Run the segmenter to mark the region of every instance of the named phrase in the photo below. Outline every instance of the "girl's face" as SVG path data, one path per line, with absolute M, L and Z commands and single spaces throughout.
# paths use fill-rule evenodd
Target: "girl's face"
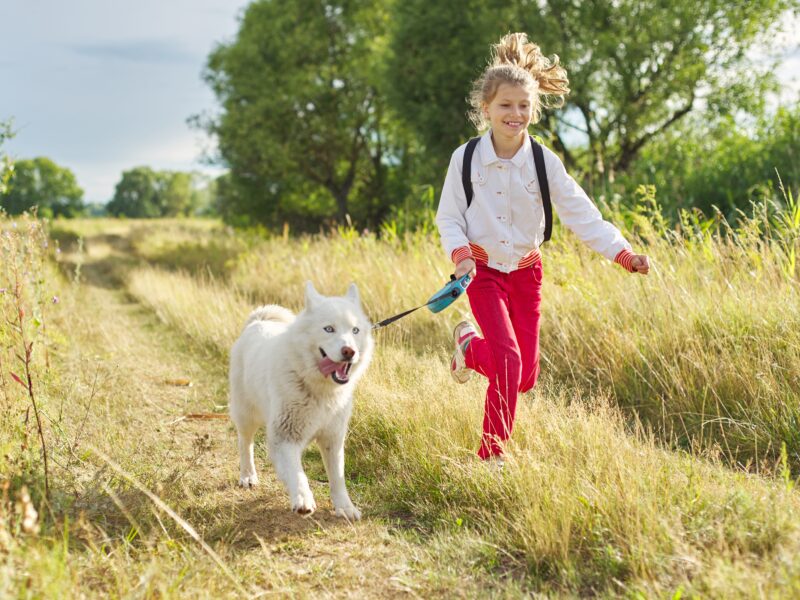
M 493 134 L 510 139 L 521 138 L 525 136 L 532 117 L 532 104 L 530 91 L 519 85 L 504 83 L 499 85 L 495 96 L 490 103 L 484 105 L 484 112 L 490 123 Z

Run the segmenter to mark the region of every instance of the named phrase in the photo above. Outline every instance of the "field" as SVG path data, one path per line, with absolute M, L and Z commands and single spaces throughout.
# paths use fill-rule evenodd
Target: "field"
M 249 597 L 460 597 L 791 598 L 800 595 L 800 353 L 800 294 L 796 255 L 800 247 L 800 210 L 790 197 L 783 208 L 757 209 L 735 226 L 686 214 L 678 229 L 666 226 L 655 208 L 613 217 L 653 262 L 649 277 L 630 276 L 558 229 L 545 249 L 541 383 L 521 400 L 508 463 L 499 474 L 476 459 L 484 389 L 478 378 L 458 387 L 447 374 L 452 326 L 469 313 L 462 299 L 440 315 L 422 310 L 376 333 L 376 357 L 358 389 L 346 450 L 349 488 L 365 519 L 353 524 L 333 517 L 321 460 L 313 447 L 304 460 L 320 509 L 308 519 L 294 515 L 266 457 L 263 436 L 256 443 L 262 485 L 255 490 L 239 490 L 235 432 L 226 415 L 226 355 L 251 307 L 268 302 L 302 310 L 303 282 L 310 279 L 323 294 L 342 294 L 351 280 L 359 285 L 366 311 L 376 321 L 421 303 L 448 279 L 449 267 L 432 233 L 374 235 L 344 228 L 311 237 L 234 231 L 213 220 L 82 220 L 42 223 L 25 218 L 1 221 L 0 446 L 0 597 L 198 598 Z

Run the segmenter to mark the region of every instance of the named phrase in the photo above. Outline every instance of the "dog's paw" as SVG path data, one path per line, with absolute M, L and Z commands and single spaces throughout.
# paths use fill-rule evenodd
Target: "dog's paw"
M 310 491 L 306 494 L 302 493 L 298 493 L 296 497 L 293 499 L 291 508 L 293 512 L 305 516 L 312 514 L 316 509 L 316 503 Z
M 240 477 L 239 486 L 245 488 L 252 488 L 258 485 L 259 482 L 257 474 L 252 474 L 252 475 Z
M 345 518 L 349 521 L 356 521 L 361 519 L 361 514 L 358 508 L 356 508 L 352 503 L 346 504 L 348 505 L 335 506 L 335 514 L 336 516 Z

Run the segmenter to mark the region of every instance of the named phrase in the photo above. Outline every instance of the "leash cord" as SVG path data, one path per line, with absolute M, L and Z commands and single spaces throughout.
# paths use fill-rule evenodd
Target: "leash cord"
M 438 296 L 436 296 L 424 304 L 383 320 L 373 325 L 371 329 L 376 330 L 382 328 L 398 320 L 419 309 L 439 301 L 450 296 L 456 298 L 461 294 L 457 289 L 453 289 Z

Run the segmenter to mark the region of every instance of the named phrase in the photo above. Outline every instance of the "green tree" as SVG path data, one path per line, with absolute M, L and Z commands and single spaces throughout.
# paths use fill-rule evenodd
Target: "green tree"
M 465 0 L 461 2 L 431 2 L 427 0 L 404 0 L 393 5 L 386 70 L 388 101 L 407 127 L 416 134 L 420 146 L 411 148 L 412 157 L 418 154 L 430 167 L 424 170 L 428 183 L 435 181 L 440 184 L 452 151 L 475 133 L 467 117 L 471 84 L 480 74 L 488 59 L 488 46 L 510 30 L 508 24 L 512 22 L 513 3 L 497 0 Z
M 248 214 L 263 222 L 297 221 L 309 216 L 318 223 L 321 218 L 335 214 L 340 222 L 354 211 L 353 198 L 366 198 L 361 207 L 362 217 L 370 220 L 371 199 L 381 198 L 386 172 L 384 156 L 386 152 L 385 120 L 378 68 L 383 54 L 382 47 L 387 15 L 382 1 L 346 0 L 332 4 L 317 0 L 280 1 L 260 0 L 247 6 L 236 41 L 218 47 L 209 57 L 206 78 L 222 105 L 223 111 L 218 119 L 205 125 L 218 138 L 221 157 L 231 171 L 219 191 L 230 215 Z
M 200 199 L 200 192 L 196 189 L 199 177 L 196 173 L 175 171 L 156 171 L 149 167 L 137 167 L 123 173 L 116 186 L 114 196 L 106 207 L 108 213 L 115 216 L 125 216 L 133 218 L 145 218 L 168 217 L 193 214 Z
M 680 208 L 698 208 L 710 216 L 716 206 L 731 222 L 736 220 L 738 211 L 749 212 L 751 201 L 766 198 L 782 201 L 778 177 L 795 198 L 800 194 L 800 161 L 798 155 L 798 141 L 800 137 L 800 108 L 795 104 L 792 108 L 780 108 L 774 114 L 766 115 L 750 125 L 737 124 L 730 115 L 714 119 L 691 118 L 645 148 L 628 175 L 623 181 L 629 189 L 641 183 L 653 183 L 658 191 L 659 202 L 674 218 Z
M 568 102 L 576 119 L 563 118 L 569 113 L 562 113 L 559 127 L 551 120 L 551 128 L 561 149 L 566 149 L 562 131 L 574 124 L 587 138 L 591 165 L 610 174 L 625 170 L 648 142 L 673 126 L 690 113 L 705 111 L 731 114 L 743 109 L 761 112 L 764 95 L 774 82 L 768 65 L 757 67 L 747 52 L 757 44 L 765 44 L 787 10 L 800 8 L 798 0 L 752 0 L 744 3 L 719 0 L 692 1 L 626 0 L 613 4 L 599 1 L 576 3 L 566 0 L 549 0 L 539 19 L 521 11 L 520 16 L 533 37 L 560 53 L 569 68 L 572 92 Z
M 134 218 L 153 218 L 162 216 L 162 209 L 160 200 L 159 175 L 149 167 L 137 167 L 122 173 L 121 180 L 116 184 L 114 196 L 107 206 L 107 212 L 113 216 L 124 216 Z
M 621 0 L 617 2 L 560 0 L 494 2 L 430 3 L 419 0 L 404 0 L 398 7 L 392 33 L 391 97 L 393 106 L 407 123 L 414 127 L 428 149 L 435 150 L 437 164 L 443 164 L 450 151 L 470 133 L 463 115 L 470 84 L 487 61 L 489 44 L 508 31 L 526 31 L 547 55 L 558 54 L 568 71 L 572 91 L 563 110 L 547 113 L 542 126 L 570 169 L 579 164 L 612 179 L 615 172 L 625 170 L 649 141 L 666 131 L 690 113 L 705 110 L 734 112 L 741 109 L 758 109 L 771 79 L 768 65 L 757 68 L 748 57 L 748 50 L 772 34 L 785 11 L 800 7 L 798 0 L 754 0 L 747 2 L 676 0 Z
M 158 173 L 157 180 L 159 204 L 161 216 L 169 216 L 188 215 L 193 212 L 195 197 L 194 183 L 195 179 L 193 173 L 183 172 L 165 171 Z
M 83 191 L 78 185 L 75 177 L 71 170 L 59 166 L 48 158 L 38 157 L 33 159 L 23 159 L 15 162 L 13 174 L 8 185 L 8 189 L 0 198 L 3 208 L 10 214 L 19 214 L 38 205 L 40 215 L 58 217 L 74 217 L 80 215 L 84 209 Z

